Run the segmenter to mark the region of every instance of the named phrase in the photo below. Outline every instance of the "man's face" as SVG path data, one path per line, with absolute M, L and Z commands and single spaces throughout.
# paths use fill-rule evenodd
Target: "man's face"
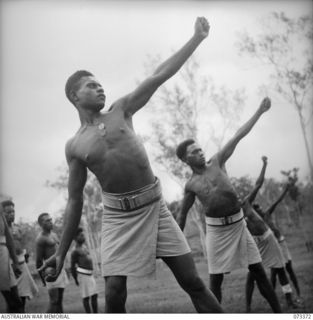
M 186 150 L 185 162 L 189 165 L 193 167 L 201 167 L 205 166 L 205 161 L 206 163 L 205 157 L 203 151 L 198 144 L 194 143 L 190 145 L 189 145 Z
M 105 96 L 104 91 L 100 83 L 96 79 L 95 77 L 91 76 L 85 76 L 80 79 L 79 84 L 79 89 L 75 93 L 75 101 L 76 105 L 78 105 L 88 109 L 93 109 L 91 110 L 99 111 L 104 108 L 105 102 L 106 97 Z
M 77 237 L 76 239 L 79 244 L 81 244 L 85 242 L 85 237 L 83 232 L 80 232 Z
M 10 224 L 14 222 L 15 218 L 15 210 L 13 205 L 8 205 L 3 208 L 6 220 L 8 224 Z
M 41 220 L 41 225 L 42 229 L 49 231 L 51 231 L 53 228 L 52 217 L 51 219 L 50 215 L 44 215 Z

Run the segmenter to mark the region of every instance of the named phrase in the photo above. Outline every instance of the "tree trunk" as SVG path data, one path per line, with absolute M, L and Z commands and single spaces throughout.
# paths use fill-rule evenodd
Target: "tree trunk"
M 303 116 L 298 106 L 297 109 L 299 117 L 301 128 L 305 145 L 307 156 L 308 161 L 309 165 L 310 175 L 311 183 L 313 183 L 313 166 L 310 151 L 309 145 L 306 133 L 305 123 L 303 117 Z

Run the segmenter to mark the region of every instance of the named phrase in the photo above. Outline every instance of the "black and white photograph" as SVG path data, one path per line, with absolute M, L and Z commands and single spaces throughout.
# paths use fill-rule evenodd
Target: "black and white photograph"
M 102 314 L 194 314 L 201 313 L 248 316 L 293 314 L 293 319 L 311 319 L 313 311 L 313 2 L 309 0 L 290 1 L 232 0 L 87 0 L 0 0 L 0 292 L 0 315 L 19 314 L 50 315 L 56 319 Z

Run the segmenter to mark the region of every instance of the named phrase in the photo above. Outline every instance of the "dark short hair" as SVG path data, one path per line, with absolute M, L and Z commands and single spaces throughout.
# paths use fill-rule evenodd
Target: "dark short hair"
M 8 206 L 13 206 L 14 208 L 15 204 L 14 205 L 13 201 L 9 200 L 6 200 L 2 202 L 1 203 L 3 208 L 7 207 Z
M 76 239 L 79 235 L 79 234 L 84 232 L 83 228 L 82 227 L 78 227 L 76 233 L 75 237 Z
M 179 159 L 183 161 L 184 156 L 185 158 L 187 147 L 196 142 L 192 139 L 187 139 L 180 143 L 176 149 L 176 154 Z
M 43 213 L 42 213 L 39 215 L 37 220 L 39 225 L 41 226 L 44 215 L 45 216 L 50 214 L 45 212 Z
M 72 91 L 76 91 L 78 88 L 78 84 L 81 78 L 84 77 L 88 76 L 92 76 L 94 75 L 90 72 L 85 70 L 78 70 L 69 77 L 66 83 L 65 88 L 65 93 L 70 102 L 74 104 L 70 96 L 70 94 Z

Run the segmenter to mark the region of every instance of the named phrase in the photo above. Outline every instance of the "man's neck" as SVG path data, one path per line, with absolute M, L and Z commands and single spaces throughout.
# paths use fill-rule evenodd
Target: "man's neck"
M 43 235 L 50 235 L 51 234 L 51 230 L 47 230 L 43 229 L 42 232 Z
M 83 109 L 78 109 L 81 125 L 95 125 L 99 124 L 99 121 L 102 116 L 101 112 L 100 111 L 96 111 Z
M 194 174 L 196 174 L 200 175 L 204 173 L 206 169 L 206 165 L 199 167 L 191 167 L 192 170 Z

